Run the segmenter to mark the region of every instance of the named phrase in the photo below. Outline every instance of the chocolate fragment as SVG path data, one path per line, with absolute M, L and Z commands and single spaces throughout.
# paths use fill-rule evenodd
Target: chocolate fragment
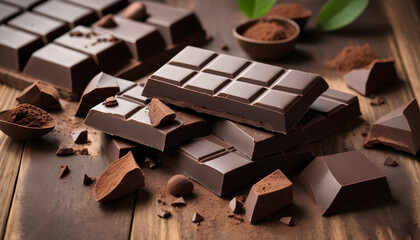
M 171 216 L 171 212 L 165 210 L 161 210 L 158 212 L 158 216 L 162 218 L 169 218 Z
M 177 207 L 184 206 L 186 205 L 185 201 L 183 197 L 180 197 L 178 198 L 171 203 L 171 205 Z
M 146 5 L 141 2 L 133 2 L 124 9 L 123 10 L 121 13 L 121 15 L 127 18 L 139 21 L 143 21 L 148 17 L 146 7 Z
M 87 148 L 83 148 L 81 149 L 75 150 L 75 153 L 81 155 L 89 155 L 89 152 Z
M 15 99 L 20 103 L 28 103 L 43 109 L 62 109 L 59 101 L 59 94 L 57 90 L 53 87 L 49 85 L 39 82 L 35 82 L 22 91 L 22 93 Z
M 96 179 L 95 177 L 91 177 L 86 174 L 84 174 L 83 180 L 83 184 L 87 186 L 90 186 Z
M 107 201 L 119 198 L 135 191 L 141 187 L 145 186 L 143 172 L 137 164 L 131 152 L 123 157 L 112 163 L 106 168 L 97 181 L 95 188 L 95 197 L 96 201 Z
M 107 157 L 109 162 L 112 162 L 122 157 L 128 153 L 128 152 L 132 152 L 133 156 L 137 159 L 139 160 L 143 158 L 144 158 L 144 153 L 146 150 L 144 146 L 124 139 L 118 137 L 114 137 L 103 133 L 102 138 L 102 142 L 101 147 Z
M 195 212 L 193 215 L 192 220 L 192 222 L 197 223 L 204 221 L 204 217 L 199 214 L 200 213 Z
M 229 50 L 228 44 L 227 46 L 225 43 L 221 43 L 219 46 L 220 49 L 225 51 Z
M 81 129 L 79 130 L 73 131 L 71 135 L 74 142 L 74 143 L 79 144 L 84 144 L 88 143 L 88 130 L 86 129 Z
M 74 153 L 74 152 L 73 148 L 68 146 L 64 144 L 60 144 L 58 149 L 56 153 L 57 156 L 64 156 L 73 155 Z
M 274 66 L 253 62 L 243 59 L 189 46 L 185 48 L 149 78 L 143 92 L 143 96 L 159 98 L 161 101 L 182 107 L 187 107 L 199 112 L 206 113 L 277 132 L 286 133 L 293 129 L 306 112 L 308 108 L 328 86 L 324 79 L 318 75 L 294 70 L 287 70 Z
M 69 174 L 70 170 L 68 166 L 69 165 L 61 165 L 61 169 L 59 175 L 59 177 L 60 179 L 64 177 Z
M 174 121 L 176 117 L 176 113 L 173 110 L 157 99 L 153 98 L 150 103 L 149 108 L 149 116 L 152 126 L 156 127 L 160 125 L 161 125 Z
M 364 147 L 373 147 L 378 144 L 386 145 L 395 149 L 407 152 L 417 156 L 420 148 L 420 111 L 416 99 L 414 99 L 407 104 L 403 105 L 382 117 L 372 124 L 367 141 Z
M 334 214 L 346 209 L 371 204 L 388 201 L 392 198 L 385 174 L 359 151 L 353 151 L 317 157 L 304 170 L 299 176 L 299 180 L 312 200 L 316 203 L 323 216 Z
M 383 164 L 387 166 L 389 166 L 394 167 L 398 165 L 397 161 L 389 156 L 388 155 L 385 159 Z
M 112 14 L 108 14 L 104 16 L 96 23 L 97 25 L 98 26 L 104 28 L 113 28 L 117 26 L 117 23 L 114 21 L 113 16 Z
M 272 173 L 264 178 L 254 185 L 253 185 L 247 198 L 244 204 L 245 213 L 245 217 L 250 223 L 254 223 L 258 221 L 275 212 L 288 204 L 292 203 L 293 198 L 292 183 L 280 170 L 277 170 Z
M 385 103 L 385 100 L 382 98 L 378 96 L 375 95 L 371 96 L 372 100 L 371 98 L 370 105 L 373 106 L 379 106 Z
M 288 217 L 282 217 L 280 218 L 280 222 L 288 226 L 295 226 L 295 224 L 292 217 L 290 216 L 286 216 Z
M 106 99 L 105 100 L 102 104 L 107 107 L 113 107 L 118 106 L 118 102 L 116 98 L 112 96 L 110 97 L 109 97 Z
M 237 197 L 235 197 L 230 201 L 229 206 L 231 209 L 233 213 L 237 214 L 241 213 L 243 208 L 243 204 L 239 201 Z
M 159 163 L 155 158 L 148 156 L 144 159 L 143 166 L 147 167 L 151 169 L 152 169 L 156 168 L 159 164 Z
M 167 188 L 170 194 L 171 194 L 177 197 L 184 196 L 189 194 L 193 191 L 194 187 L 194 186 L 190 179 L 182 175 L 178 174 L 170 178 L 167 183 Z

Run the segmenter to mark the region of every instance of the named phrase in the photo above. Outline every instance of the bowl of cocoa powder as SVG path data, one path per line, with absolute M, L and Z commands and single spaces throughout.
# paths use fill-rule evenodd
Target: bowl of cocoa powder
M 18 140 L 26 140 L 42 136 L 48 133 L 54 129 L 56 123 L 52 115 L 44 110 L 33 105 L 24 103 L 19 105 L 14 108 L 0 112 L 0 130 L 13 139 Z
M 283 17 L 291 19 L 297 23 L 299 25 L 300 29 L 303 29 L 308 21 L 312 14 L 313 13 L 309 10 L 305 9 L 304 6 L 298 3 L 280 3 L 275 6 L 268 12 L 266 16 L 274 16 Z
M 233 29 L 233 34 L 237 40 L 241 48 L 251 57 L 259 59 L 269 59 L 267 60 L 277 59 L 285 56 L 293 50 L 297 42 L 300 31 L 299 27 L 293 20 L 280 17 L 265 17 L 251 20 L 240 25 Z

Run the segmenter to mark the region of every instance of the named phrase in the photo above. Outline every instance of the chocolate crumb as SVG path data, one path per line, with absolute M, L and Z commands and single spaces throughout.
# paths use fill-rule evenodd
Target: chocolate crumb
M 398 164 L 395 159 L 394 159 L 389 156 L 388 155 L 385 159 L 383 164 L 387 166 L 389 166 L 394 167 L 398 165 Z
M 185 201 L 183 197 L 180 197 L 178 198 L 171 203 L 172 206 L 177 207 L 185 206 L 186 205 Z
M 69 174 L 70 170 L 68 166 L 69 165 L 61 165 L 61 169 L 59 175 L 59 177 L 60 179 L 64 177 Z
M 84 185 L 89 186 L 97 179 L 94 177 L 90 177 L 86 174 L 84 174 L 83 183 Z
M 113 18 L 113 16 L 112 14 L 108 14 L 104 16 L 96 23 L 97 25 L 97 26 L 105 28 L 112 28 L 117 26 L 117 24 Z
M 379 106 L 385 103 L 385 100 L 382 98 L 378 96 L 372 95 L 371 98 L 370 105 L 373 106 Z
M 82 155 L 89 155 L 89 152 L 87 148 L 81 148 L 83 149 L 75 150 L 76 155 L 77 154 Z
M 171 216 L 171 212 L 164 210 L 161 209 L 158 213 L 158 216 L 162 218 L 169 218 Z
M 197 223 L 202 222 L 200 221 L 204 221 L 204 219 L 199 213 L 195 212 L 193 215 L 192 220 L 192 222 Z
M 363 132 L 360 134 L 364 137 L 367 137 L 368 133 L 367 135 L 367 132 Z
M 228 44 L 227 46 L 225 43 L 222 43 L 219 45 L 220 49 L 225 51 L 229 50 Z
M 288 217 L 284 217 L 280 218 L 280 222 L 288 226 L 295 226 L 293 219 L 291 216 L 286 216 Z
M 71 137 L 72 135 L 73 141 L 77 144 L 84 144 L 88 143 L 88 131 L 85 129 L 81 129 L 83 130 L 77 130 L 73 132 L 72 131 Z
M 57 156 L 64 156 L 73 155 L 74 153 L 74 152 L 73 148 L 68 146 L 64 144 L 60 144 L 58 149 L 56 153 Z
M 113 107 L 118 106 L 118 103 L 117 99 L 113 96 L 107 98 L 106 99 L 102 104 L 106 106 L 107 107 Z

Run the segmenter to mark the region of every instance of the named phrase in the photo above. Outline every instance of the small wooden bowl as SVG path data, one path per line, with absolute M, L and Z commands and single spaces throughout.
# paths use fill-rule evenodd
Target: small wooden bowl
M 274 17 L 270 16 L 251 20 L 242 24 L 233 29 L 233 34 L 237 40 L 241 48 L 250 56 L 254 58 L 265 59 L 269 60 L 278 59 L 290 53 L 294 48 L 297 42 L 300 31 L 300 29 L 297 23 L 290 19 L 279 17 Z M 262 41 L 249 38 L 242 35 L 247 29 L 255 24 L 259 21 L 264 19 L 268 19 L 274 21 L 283 26 L 287 28 L 295 28 L 295 33 L 291 36 L 285 39 L 273 41 Z

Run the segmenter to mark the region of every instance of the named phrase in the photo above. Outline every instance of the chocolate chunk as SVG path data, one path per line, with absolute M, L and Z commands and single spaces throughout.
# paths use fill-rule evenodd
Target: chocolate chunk
M 280 218 L 280 222 L 288 226 L 295 226 L 295 224 L 292 217 L 290 216 L 286 216 L 288 217 L 282 217 Z
M 53 87 L 49 85 L 39 82 L 35 82 L 22 91 L 22 93 L 15 99 L 20 103 L 28 103 L 43 109 L 62 109 L 59 101 L 59 94 L 57 90 Z
M 337 213 L 345 209 L 387 201 L 391 200 L 391 193 L 384 173 L 364 155 L 359 150 L 317 157 L 304 170 L 298 178 L 304 187 L 307 193 L 316 204 L 324 216 Z
M 193 191 L 194 187 L 194 186 L 190 179 L 182 175 L 178 174 L 170 178 L 167 183 L 167 188 L 170 194 L 171 194 L 177 197 L 184 196 L 189 194 Z
M 388 155 L 385 159 L 383 164 L 387 166 L 389 166 L 394 167 L 398 165 L 397 161 L 389 156 Z
M 155 98 L 153 98 L 150 103 L 149 108 L 149 116 L 152 126 L 156 127 L 160 125 L 161 125 L 174 121 L 176 117 L 176 113 L 162 102 Z
M 114 137 L 106 134 L 103 134 L 101 147 L 102 149 L 105 153 L 107 157 L 109 162 L 112 162 L 122 157 L 128 153 L 128 152 L 132 152 L 133 156 L 137 159 L 141 159 L 144 158 L 145 152 L 146 150 L 144 146 L 124 139 L 118 137 Z
M 420 111 L 416 99 L 414 99 L 407 104 L 403 105 L 382 117 L 372 124 L 367 141 L 364 147 L 373 147 L 378 144 L 380 144 L 391 147 L 397 150 L 405 151 L 414 155 L 418 154 L 420 147 Z
M 87 186 L 89 186 L 97 179 L 94 177 L 90 177 L 86 174 L 84 174 L 83 180 L 83 184 Z
M 320 75 L 293 70 L 285 70 L 279 67 L 255 62 L 240 58 L 216 53 L 211 51 L 189 46 L 185 48 L 149 78 L 143 92 L 143 96 L 158 98 L 163 102 L 182 107 L 187 107 L 197 111 L 266 129 L 272 131 L 282 133 L 288 133 L 296 126 L 306 112 L 308 108 L 329 86 Z
M 61 169 L 59 175 L 59 177 L 60 179 L 64 177 L 69 174 L 70 170 L 68 166 L 69 165 L 61 165 Z
M 367 137 L 368 133 L 367 132 L 363 132 L 360 134 L 364 137 Z
M 152 169 L 156 168 L 158 166 L 159 162 L 153 157 L 147 156 L 144 161 L 143 164 L 144 166 L 149 168 Z
M 399 80 L 395 68 L 395 64 L 394 60 L 386 60 L 375 60 L 368 66 L 364 68 L 352 70 L 343 76 L 346 83 L 352 88 L 358 92 L 363 95 L 368 95 L 374 91 L 383 87 L 393 82 Z
M 199 214 L 200 213 L 195 212 L 193 215 L 192 220 L 192 222 L 197 223 L 204 221 L 204 217 Z
M 112 14 L 108 14 L 104 16 L 96 23 L 97 25 L 98 26 L 104 28 L 113 28 L 117 26 L 117 23 L 114 21 L 113 16 Z
M 95 188 L 95 197 L 96 201 L 107 201 L 119 198 L 135 191 L 141 187 L 145 186 L 143 172 L 137 164 L 131 152 L 128 153 L 128 154 L 112 163 L 106 168 L 97 181 Z
M 171 205 L 177 207 L 184 206 L 186 205 L 185 201 L 183 197 L 180 197 L 178 198 L 171 203 Z
M 385 100 L 382 98 L 378 96 L 375 95 L 371 96 L 372 100 L 371 98 L 370 105 L 373 106 L 379 106 L 385 103 Z
M 73 155 L 74 153 L 74 152 L 73 148 L 68 146 L 64 144 L 60 144 L 58 149 L 56 153 L 56 155 L 61 156 Z
M 253 185 L 247 198 L 244 204 L 245 214 L 246 219 L 250 222 L 253 223 L 262 219 L 269 215 L 273 214 L 274 212 L 291 203 L 293 198 L 292 183 L 280 170 L 277 170 L 272 173 L 264 178 L 254 185 Z
M 74 143 L 79 144 L 84 144 L 88 143 L 88 130 L 86 129 L 81 129 L 79 130 L 73 131 L 71 135 L 74 142 Z
M 139 21 L 143 21 L 148 17 L 147 13 L 147 9 L 145 5 L 141 2 L 133 2 L 124 9 L 121 13 L 121 15 L 127 18 Z
M 243 206 L 243 204 L 239 201 L 237 197 L 235 197 L 230 201 L 229 206 L 231 209 L 233 213 L 238 214 L 241 212 L 242 212 Z
M 87 148 L 83 148 L 81 149 L 75 150 L 75 153 L 81 155 L 89 155 L 89 152 Z
M 109 97 L 106 99 L 105 100 L 102 104 L 107 107 L 113 107 L 118 106 L 118 102 L 116 98 L 112 96 L 110 97 Z
M 171 216 L 171 212 L 165 210 L 161 210 L 158 212 L 158 216 L 162 218 L 169 218 Z
M 220 49 L 225 51 L 229 50 L 229 48 L 225 43 L 221 43 L 219 46 Z

